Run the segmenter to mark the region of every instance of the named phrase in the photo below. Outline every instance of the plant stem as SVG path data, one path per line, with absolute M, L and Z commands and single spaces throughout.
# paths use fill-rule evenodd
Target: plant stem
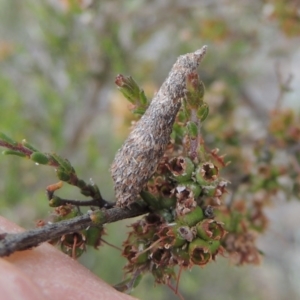
M 96 224 L 91 219 L 91 214 L 97 211 L 94 211 L 71 219 L 49 224 L 44 226 L 20 233 L 16 233 L 12 234 L 8 233 L 2 233 L 0 236 L 0 257 L 8 256 L 15 252 L 30 249 L 37 246 L 42 243 L 47 241 L 56 239 L 65 234 L 68 234 L 83 230 L 90 226 L 98 226 L 106 223 L 110 223 L 124 219 L 139 216 L 149 212 L 147 207 L 136 204 L 132 204 L 129 208 L 121 208 L 117 207 L 106 210 L 101 210 L 105 213 L 105 218 Z

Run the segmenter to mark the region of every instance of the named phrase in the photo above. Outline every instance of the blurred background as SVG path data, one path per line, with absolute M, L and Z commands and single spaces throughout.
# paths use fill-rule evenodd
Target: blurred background
M 222 109 L 217 111 L 219 116 L 224 117 L 223 123 L 208 123 L 207 132 L 211 127 L 216 131 L 227 122 L 235 122 L 234 126 L 245 131 L 254 137 L 261 138 L 267 131 L 268 113 L 277 106 L 288 107 L 299 113 L 300 105 L 300 2 L 296 0 L 239 1 L 235 0 L 151 0 L 103 1 L 81 0 L 0 0 L 0 130 L 18 141 L 25 138 L 42 151 L 49 152 L 55 151 L 70 160 L 81 178 L 97 183 L 105 199 L 114 200 L 113 187 L 109 169 L 115 153 L 127 136 L 132 117 L 128 109 L 128 104 L 114 85 L 114 77 L 120 73 L 133 76 L 144 89 L 149 99 L 157 91 L 178 56 L 208 45 L 208 53 L 201 65 L 199 73 L 206 86 L 208 105 L 223 104 Z M 259 247 L 265 254 L 261 265 L 237 267 L 230 264 L 227 259 L 219 259 L 204 268 L 196 267 L 191 271 L 183 272 L 180 283 L 180 290 L 185 299 L 227 300 L 232 299 L 275 300 L 300 298 L 300 204 L 294 196 L 287 204 L 284 195 L 278 195 L 266 212 L 270 221 L 267 232 L 259 238 Z M 34 228 L 36 220 L 48 217 L 51 212 L 45 194 L 45 187 L 57 181 L 53 168 L 33 165 L 29 160 L 0 156 L 0 214 L 26 228 Z M 106 245 L 98 250 L 91 249 L 79 260 L 86 266 L 109 283 L 114 284 L 122 280 L 122 268 L 126 263 L 118 251 Z M 174 299 L 174 294 L 165 286 L 153 286 L 153 280 L 149 274 L 132 294 L 141 299 Z M 107 225 L 107 241 L 120 247 L 125 239 L 128 225 L 133 221 L 126 221 Z M 75 199 L 83 199 L 76 189 L 65 186 L 58 195 Z

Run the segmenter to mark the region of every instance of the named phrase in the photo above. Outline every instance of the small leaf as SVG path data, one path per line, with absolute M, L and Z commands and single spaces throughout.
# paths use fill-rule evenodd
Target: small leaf
M 197 111 L 197 117 L 203 122 L 207 117 L 209 113 L 209 105 L 208 107 L 207 103 L 203 103 L 199 108 Z
M 140 88 L 134 79 L 130 76 L 125 77 L 121 74 L 118 74 L 115 80 L 116 85 L 120 88 L 119 89 L 126 99 L 136 106 L 138 111 L 138 109 L 140 109 L 148 104 L 148 100 L 144 93 L 143 89 Z M 145 109 L 143 109 L 144 113 Z
M 187 125 L 188 133 L 191 139 L 196 139 L 198 135 L 198 128 L 197 124 L 193 122 L 189 122 Z
M 140 93 L 140 101 L 142 105 L 147 105 L 148 104 L 148 100 L 144 92 L 144 90 L 141 90 Z
M 101 226 L 99 227 L 90 227 L 90 228 L 86 230 L 85 234 L 86 238 L 86 244 L 92 246 L 96 249 L 100 246 L 101 241 L 101 237 L 103 233 L 103 227 Z
M 26 157 L 26 154 L 23 153 L 18 151 L 12 150 L 5 150 L 1 152 L 3 153 L 1 154 L 6 155 L 14 155 L 22 157 Z
M 147 108 L 143 108 L 139 107 L 139 108 L 134 109 L 132 112 L 137 115 L 143 115 L 145 113 L 146 109 Z
M 22 145 L 31 150 L 34 152 L 38 152 L 39 150 L 36 149 L 36 148 L 26 141 L 26 139 L 23 139 L 22 141 Z
M 70 180 L 70 176 L 69 174 L 65 172 L 63 168 L 59 167 L 56 171 L 57 176 L 61 181 L 68 182 Z
M 87 189 L 81 189 L 80 192 L 81 194 L 87 197 L 92 196 L 91 194 L 91 190 Z
M 204 90 L 204 86 L 203 82 L 199 80 L 199 75 L 195 72 L 193 72 L 187 75 L 186 84 L 187 91 L 186 95 L 186 99 L 185 99 L 190 109 L 195 109 L 200 106 L 203 102 Z
M 94 199 L 98 198 L 102 198 L 101 197 L 100 191 L 97 185 L 93 184 L 89 184 L 87 187 L 91 194 L 91 195 Z
M 17 144 L 19 143 L 15 141 L 9 137 L 5 134 L 1 132 L 0 133 L 0 140 L 2 140 L 10 145 L 15 146 L 19 145 Z
M 53 153 L 50 155 L 66 172 L 71 173 L 75 172 L 74 171 L 73 167 L 72 166 L 68 160 L 61 157 L 55 153 Z
M 87 185 L 85 181 L 81 179 L 79 179 L 77 183 L 77 187 L 81 189 L 86 189 L 87 187 Z
M 40 164 L 45 165 L 49 163 L 49 159 L 47 155 L 43 153 L 39 152 L 35 152 L 31 154 L 30 159 Z

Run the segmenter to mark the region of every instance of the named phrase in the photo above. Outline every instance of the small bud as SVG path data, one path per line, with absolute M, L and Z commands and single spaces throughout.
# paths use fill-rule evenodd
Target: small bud
M 183 215 L 177 216 L 176 221 L 177 219 L 178 223 L 189 226 L 193 226 L 197 224 L 199 222 L 204 219 L 204 215 L 202 209 L 198 206 L 196 206 L 193 210 L 188 213 Z
M 48 186 L 47 186 L 46 190 L 49 192 L 53 192 L 59 189 L 63 186 L 63 182 L 61 181 L 57 182 L 59 183 L 52 184 Z
M 125 76 L 121 74 L 118 74 L 115 79 L 115 84 L 119 87 L 123 87 L 125 84 Z
M 116 76 L 115 82 L 121 92 L 126 98 L 129 101 L 133 104 L 139 107 L 139 109 L 140 109 L 144 111 L 140 106 L 144 107 L 147 105 L 148 101 L 143 90 L 142 90 L 131 76 L 126 77 L 121 74 L 120 74 Z

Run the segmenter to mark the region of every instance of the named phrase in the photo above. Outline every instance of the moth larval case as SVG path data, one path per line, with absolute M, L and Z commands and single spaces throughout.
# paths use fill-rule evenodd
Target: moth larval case
M 114 188 L 118 206 L 127 206 L 135 200 L 147 182 L 153 174 L 169 142 L 174 121 L 181 104 L 181 100 L 184 96 L 186 88 L 186 76 L 192 72 L 195 72 L 203 57 L 206 52 L 207 47 L 203 46 L 202 48 L 194 52 L 183 55 L 178 58 L 160 89 L 154 97 L 145 113 L 137 123 L 122 146 L 118 151 L 111 167 L 111 172 L 114 183 Z

